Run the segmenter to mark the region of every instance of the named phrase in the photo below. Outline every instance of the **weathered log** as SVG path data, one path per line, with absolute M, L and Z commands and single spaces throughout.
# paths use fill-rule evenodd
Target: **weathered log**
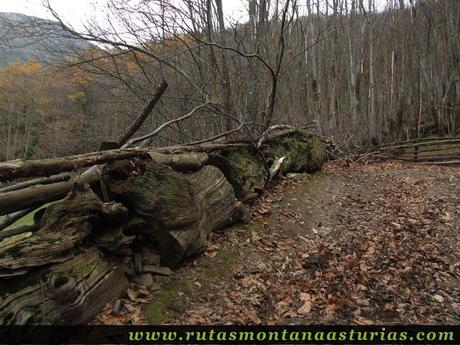
M 179 146 L 174 146 L 158 148 L 153 151 L 165 154 L 177 154 L 191 152 L 203 152 L 207 153 L 222 150 L 224 149 L 229 150 L 244 148 L 253 146 L 253 144 L 249 142 L 243 142 L 239 143 L 225 143 L 203 144 L 199 145 Z
M 90 190 L 85 189 L 73 191 L 63 200 L 49 206 L 35 218 L 35 223 L 39 229 L 33 235 L 16 241 L 12 238 L 0 242 L 0 272 L 5 276 L 9 274 L 16 275 L 18 270 L 25 271 L 35 267 L 68 260 L 78 250 L 78 246 L 93 230 L 99 224 L 104 223 L 107 218 L 122 221 L 127 218 L 127 214 L 119 220 L 120 208 L 113 209 L 105 204 Z M 114 213 L 114 218 L 109 216 Z
M 154 150 L 150 149 L 117 149 L 88 153 L 65 157 L 52 158 L 37 160 L 18 160 L 3 162 L 0 163 L 0 181 L 6 181 L 21 178 L 41 176 L 47 176 L 61 172 L 68 171 L 75 171 L 81 168 L 98 165 L 104 163 L 136 157 L 141 158 L 147 158 L 148 154 L 171 154 L 196 153 L 210 152 L 225 149 L 233 149 L 251 146 L 249 143 L 230 143 L 228 144 L 220 143 L 218 144 L 212 144 L 189 146 L 176 146 L 159 148 Z
M 110 150 L 96 153 L 92 158 L 94 163 L 99 156 L 99 162 L 123 159 L 126 157 L 139 157 L 146 158 L 151 157 L 178 170 L 196 170 L 208 160 L 205 152 L 211 152 L 225 148 L 229 150 L 252 146 L 250 144 L 245 143 L 243 144 L 218 144 L 194 146 L 183 146 L 160 148 L 156 150 L 148 149 L 142 149 Z M 4 215 L 31 207 L 37 207 L 49 202 L 58 200 L 64 197 L 72 188 L 75 183 L 87 183 L 92 184 L 98 181 L 97 166 L 92 166 L 94 167 L 72 181 L 62 182 L 46 185 L 37 185 L 14 192 L 0 193 L 0 215 Z M 50 166 L 55 169 L 69 165 L 59 163 L 68 160 L 73 160 L 72 156 L 65 158 L 56 158 Z M 32 173 L 31 166 L 33 166 L 35 161 L 24 161 L 23 168 L 18 168 L 21 174 Z M 86 154 L 86 159 L 90 159 L 91 154 Z M 46 165 L 47 163 L 41 162 L 36 165 Z M 111 158 L 109 160 L 105 160 L 101 157 Z M 165 155 L 173 155 L 169 158 Z M 12 170 L 7 174 L 13 174 Z M 8 161 L 2 164 L 9 164 Z
M 195 171 L 201 168 L 208 160 L 208 156 L 206 153 L 194 152 L 187 153 L 169 154 L 165 154 L 153 151 L 150 151 L 149 154 L 152 160 L 158 163 L 170 166 L 174 169 L 180 171 Z
M 210 231 L 238 221 L 242 214 L 242 205 L 235 199 L 232 187 L 227 181 L 222 173 L 216 167 L 206 166 L 192 174 L 186 175 L 177 173 L 170 167 L 150 161 L 140 168 L 142 172 L 139 176 L 130 176 L 129 162 L 117 162 L 108 166 L 103 177 L 108 186 L 113 197 L 124 204 L 137 215 L 127 227 L 126 233 L 141 233 L 159 243 L 161 254 L 161 263 L 170 267 L 177 265 L 184 257 L 197 253 L 202 249 L 207 235 Z
M 121 269 L 117 264 L 104 258 L 101 252 L 93 246 L 71 257 L 67 261 L 32 271 L 26 278 L 22 277 L 10 278 L 0 284 L 0 325 L 49 324 L 83 324 L 91 320 L 104 306 L 107 302 L 120 295 L 126 290 L 128 282 Z
M 122 270 L 113 260 L 103 258 L 96 242 L 90 249 L 88 239 L 92 234 L 101 235 L 128 220 L 128 211 L 124 206 L 117 203 L 104 203 L 89 189 L 83 187 L 74 189 L 64 200 L 55 203 L 35 214 L 33 228 L 39 230 L 18 235 L 0 241 L 0 278 L 3 279 L 0 285 L 0 324 L 46 323 L 50 324 L 71 323 L 85 323 L 109 301 L 123 292 L 128 284 Z
M 126 149 L 122 150 L 116 149 L 104 151 L 88 153 L 66 157 L 52 158 L 37 160 L 17 160 L 0 163 L 0 181 L 7 181 L 13 179 L 29 177 L 47 176 L 66 171 L 75 171 L 80 168 L 96 165 L 116 160 L 146 156 L 146 152 L 132 149 Z
M 93 152 L 77 155 L 65 157 L 51 158 L 39 160 L 17 160 L 4 162 L 0 163 L 0 181 L 5 181 L 13 179 L 29 177 L 46 176 L 66 171 L 74 171 L 80 168 L 106 163 L 113 161 L 126 159 L 134 157 L 145 158 L 148 152 L 156 152 L 164 154 L 172 154 L 192 152 L 212 152 L 220 150 L 228 150 L 254 146 L 250 140 L 241 140 L 241 142 L 220 143 L 197 145 L 164 147 L 153 150 L 145 149 L 116 149 L 97 152 Z M 293 133 L 308 132 L 305 130 L 301 130 L 293 128 L 283 128 L 282 130 L 270 132 L 263 140 L 264 143 L 270 142 L 279 138 L 287 137 Z
M 18 207 L 18 200 L 25 205 L 45 200 L 51 195 L 61 197 L 73 188 L 72 192 L 64 199 L 36 213 L 34 226 L 38 231 L 23 233 L 0 241 L 0 323 L 5 324 L 40 323 L 83 323 L 101 310 L 102 306 L 126 289 L 126 279 L 122 271 L 131 277 L 148 272 L 171 274 L 167 269 L 158 269 L 158 263 L 171 267 L 177 265 L 184 257 L 198 253 L 204 248 L 207 233 L 238 221 L 246 211 L 234 193 L 243 201 L 265 187 L 267 169 L 261 156 L 261 151 L 272 164 L 271 171 L 317 170 L 321 161 L 321 146 L 318 137 L 289 129 L 282 134 L 270 133 L 266 137 L 260 151 L 251 143 L 216 144 L 140 151 L 143 159 L 132 159 L 112 162 L 101 170 L 94 168 L 76 182 L 70 181 L 44 186 L 36 186 L 17 191 L 15 199 L 7 193 L 0 194 L 0 211 L 12 208 L 5 203 L 14 201 Z M 99 176 L 106 188 L 106 197 L 116 202 L 104 203 L 96 196 L 98 183 L 93 184 L 93 191 L 83 188 L 82 179 L 86 182 L 98 182 Z M 37 189 L 43 192 L 41 196 L 30 192 Z M 125 264 L 117 268 L 117 259 Z M 45 188 L 54 187 L 52 195 Z M 146 254 L 158 251 L 160 255 Z
M 0 193 L 3 193 L 22 189 L 36 185 L 45 185 L 54 183 L 58 182 L 67 181 L 71 179 L 71 175 L 66 175 L 62 174 L 64 175 L 58 175 L 42 178 L 35 179 L 19 183 L 5 187 L 0 189 Z
M 69 181 L 64 182 L 60 182 L 48 185 L 38 185 L 23 189 L 0 194 L 0 215 L 3 215 L 18 211 L 43 205 L 49 202 L 61 199 L 72 189 L 73 182 Z
M 223 150 L 217 153 L 209 155 L 209 164 L 215 166 L 221 170 L 233 188 L 236 196 L 240 201 L 244 202 L 257 197 L 258 193 L 264 188 L 267 178 L 267 173 L 265 170 L 264 162 L 258 153 L 254 148 L 243 149 L 228 151 L 230 150 Z
M 219 143 L 204 145 L 167 147 L 154 150 L 111 150 L 103 152 L 97 152 L 92 159 L 103 156 L 122 159 L 127 156 L 136 155 L 143 157 L 149 156 L 164 164 L 170 165 L 178 170 L 196 170 L 203 164 L 207 163 L 207 156 L 204 154 L 218 151 L 225 152 L 222 156 L 224 160 L 214 157 L 212 164 L 221 168 L 233 186 L 239 199 L 247 200 L 256 196 L 258 190 L 262 189 L 264 184 L 262 175 L 266 174 L 251 170 L 250 174 L 255 174 L 253 178 L 244 175 L 246 166 L 239 164 L 239 155 L 248 156 L 243 161 L 255 159 L 253 163 L 247 164 L 259 166 L 262 161 L 260 155 L 257 158 L 251 143 Z M 289 129 L 271 134 L 265 138 L 266 145 L 261 148 L 267 159 L 273 161 L 281 157 L 286 156 L 282 169 L 282 173 L 293 171 L 313 171 L 318 170 L 323 159 L 321 153 L 323 149 L 319 138 L 305 130 L 296 130 Z M 71 189 L 74 181 L 69 181 L 43 186 L 36 186 L 24 189 L 17 193 L 10 194 L 6 193 L 0 194 L 0 215 L 6 214 L 31 207 L 36 207 L 48 202 L 60 199 Z M 95 168 L 87 174 L 83 174 L 78 182 L 94 183 L 99 179 Z M 231 170 L 225 160 L 229 152 L 236 152 L 235 159 L 232 164 L 239 168 Z M 240 171 L 243 177 L 239 178 L 235 171 Z M 85 159 L 89 159 L 92 154 L 87 154 Z M 225 173 L 229 168 L 232 172 L 231 174 Z M 233 181 L 238 180 L 253 180 L 248 182 L 242 181 Z M 67 160 L 65 158 L 55 160 Z M 265 170 L 263 164 L 261 169 Z

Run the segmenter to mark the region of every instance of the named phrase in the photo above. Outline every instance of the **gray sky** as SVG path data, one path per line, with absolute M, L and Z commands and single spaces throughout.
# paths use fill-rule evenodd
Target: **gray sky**
M 105 1 L 103 0 L 49 0 L 52 6 L 64 20 L 73 26 L 79 28 L 83 22 L 91 17 L 98 17 L 98 14 L 103 16 Z M 0 12 L 13 12 L 26 14 L 42 18 L 52 18 L 42 6 L 42 0 L 0 0 Z M 245 12 L 243 3 L 247 1 L 239 0 L 225 0 L 223 2 L 224 10 L 227 16 L 237 19 L 242 17 L 244 12 Z
M 82 29 L 82 24 L 90 18 L 104 18 L 106 0 L 49 0 L 52 6 L 65 21 L 78 29 Z M 52 18 L 42 4 L 42 0 L 0 0 L 0 12 L 16 12 L 43 18 Z M 226 18 L 233 22 L 244 20 L 247 16 L 247 11 L 246 6 L 247 0 L 224 0 L 223 5 Z M 378 9 L 383 9 L 387 0 L 374 0 Z
M 58 13 L 62 15 L 65 19 L 70 21 L 72 24 L 77 25 L 80 23 L 92 13 L 94 13 L 94 7 L 97 1 L 91 0 L 50 0 L 53 7 L 57 9 Z M 16 12 L 43 18 L 52 18 L 43 7 L 41 0 L 0 0 L 0 12 Z

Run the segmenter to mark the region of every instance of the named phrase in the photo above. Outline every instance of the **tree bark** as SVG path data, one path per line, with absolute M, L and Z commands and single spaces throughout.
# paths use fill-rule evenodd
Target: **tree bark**
M 10 214 L 6 216 L 2 219 L 0 221 L 0 230 L 1 230 L 9 226 L 26 215 L 34 210 L 34 208 L 30 208 L 28 209 L 22 210 L 12 214 Z
M 0 287 L 0 321 L 2 325 L 46 324 L 50 325 L 67 324 L 84 324 L 88 322 L 104 307 L 107 302 L 120 295 L 125 291 L 128 285 L 128 281 L 120 267 L 115 263 L 105 259 L 103 255 L 97 248 L 93 247 L 85 250 L 64 262 L 34 271 L 27 275 L 27 280 L 22 276 L 8 279 L 8 284 L 2 283 Z M 26 336 L 23 340 L 27 342 Z
M 27 270 L 31 268 L 65 260 L 72 256 L 74 251 L 91 232 L 95 230 L 96 224 L 102 224 L 109 214 L 119 212 L 113 212 L 91 191 L 86 188 L 78 188 L 73 191 L 63 200 L 51 205 L 35 217 L 35 224 L 39 229 L 34 235 L 23 239 L 19 242 L 0 242 L 0 270 L 3 274 L 12 273 L 18 270 Z
M 243 213 L 241 203 L 236 200 L 231 186 L 227 181 L 221 171 L 211 166 L 205 166 L 197 172 L 189 175 L 179 174 L 169 167 L 150 161 L 141 166 L 142 173 L 138 176 L 129 175 L 129 162 L 124 161 L 109 165 L 104 173 L 104 182 L 110 186 L 110 192 L 113 197 L 129 207 L 135 214 L 135 222 L 128 226 L 126 232 L 130 233 L 143 234 L 152 240 L 158 242 L 161 252 L 161 264 L 174 267 L 185 257 L 200 252 L 205 244 L 207 234 L 211 231 L 238 221 Z

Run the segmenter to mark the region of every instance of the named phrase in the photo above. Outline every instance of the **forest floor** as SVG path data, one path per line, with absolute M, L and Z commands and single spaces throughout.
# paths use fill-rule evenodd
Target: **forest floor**
M 460 168 L 414 165 L 391 162 L 376 164 L 344 166 L 334 162 L 325 165 L 321 173 L 279 179 L 251 208 L 251 221 L 247 224 L 238 224 L 222 231 L 211 233 L 205 253 L 187 261 L 169 277 L 161 277 L 150 291 L 139 285 L 132 285 L 124 299 L 124 312 L 117 316 L 111 315 L 111 304 L 97 319 L 96 323 L 199 324 L 289 324 L 346 323 L 358 324 L 393 323 L 460 324 L 460 184 Z

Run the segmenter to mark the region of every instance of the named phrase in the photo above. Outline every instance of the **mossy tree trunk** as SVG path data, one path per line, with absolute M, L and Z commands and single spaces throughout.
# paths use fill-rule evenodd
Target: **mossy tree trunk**
M 0 324 L 46 324 L 85 323 L 98 313 L 107 302 L 118 296 L 127 288 L 128 278 L 136 279 L 150 272 L 157 274 L 170 274 L 169 268 L 177 265 L 186 257 L 203 251 L 208 233 L 234 223 L 247 216 L 246 206 L 241 203 L 256 197 L 264 188 L 269 176 L 268 172 L 273 162 L 282 162 L 281 173 L 319 170 L 322 160 L 322 146 L 318 137 L 307 131 L 288 129 L 282 135 L 270 134 L 259 148 L 246 144 L 214 144 L 211 151 L 206 151 L 202 145 L 194 152 L 188 147 L 181 153 L 179 147 L 158 153 L 149 153 L 141 158 L 113 162 L 104 168 L 99 180 L 91 182 L 91 186 L 75 184 L 72 191 L 65 198 L 36 213 L 34 231 L 0 239 Z
M 175 171 L 170 167 L 151 161 L 146 161 L 137 166 L 139 172 L 133 173 L 130 169 L 131 165 L 129 161 L 115 163 L 107 167 L 104 177 L 104 181 L 109 187 L 110 196 L 127 206 L 132 212 L 133 221 L 127 227 L 127 232 L 131 234 L 142 234 L 159 244 L 161 252 L 161 263 L 170 267 L 174 267 L 185 257 L 200 252 L 205 244 L 207 234 L 211 231 L 238 221 L 243 213 L 243 205 L 235 199 L 232 187 L 219 169 L 211 166 L 205 166 L 197 172 L 189 174 L 182 174 Z
M 105 257 L 99 249 L 92 245 L 90 238 L 92 234 L 104 231 L 127 219 L 127 209 L 118 204 L 105 204 L 90 190 L 85 189 L 71 192 L 65 199 L 50 206 L 42 212 L 36 214 L 35 220 L 38 230 L 33 233 L 26 233 L 0 241 L 0 324 L 40 324 L 81 323 L 86 322 L 106 304 L 108 300 L 120 294 L 127 287 L 127 280 L 116 261 Z

